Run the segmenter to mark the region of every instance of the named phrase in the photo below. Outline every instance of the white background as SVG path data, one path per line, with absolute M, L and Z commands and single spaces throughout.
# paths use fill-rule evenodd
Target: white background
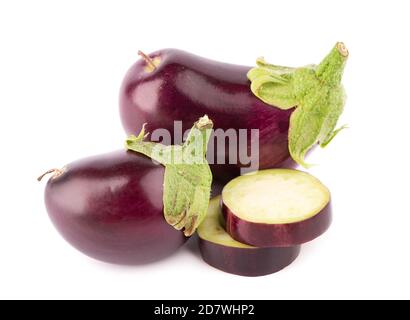
M 410 85 L 408 77 L 410 71 L 409 16 L 408 1 L 202 1 L 16 1 L 0 1 L 0 135 L 1 139 L 0 194 L 0 298 L 159 298 L 192 299 L 373 298 L 410 298 L 410 220 L 409 153 Z M 269 62 L 296 66 L 319 62 L 337 41 L 344 41 L 351 52 L 344 78 L 348 99 L 340 124 L 349 123 L 350 129 L 344 131 L 324 150 L 316 150 L 309 160 L 319 164 L 310 171 L 326 184 L 332 191 L 335 220 L 327 234 L 305 246 L 299 259 L 284 271 L 266 277 L 246 278 L 223 273 L 202 262 L 193 242 L 164 261 L 140 267 L 120 267 L 97 262 L 76 251 L 62 239 L 49 221 L 43 202 L 44 183 L 38 183 L 35 178 L 46 169 L 62 165 L 85 156 L 121 148 L 125 137 L 118 117 L 118 91 L 124 73 L 137 58 L 138 49 L 148 52 L 167 47 L 180 48 L 213 59 L 252 66 L 255 58 L 263 54 Z

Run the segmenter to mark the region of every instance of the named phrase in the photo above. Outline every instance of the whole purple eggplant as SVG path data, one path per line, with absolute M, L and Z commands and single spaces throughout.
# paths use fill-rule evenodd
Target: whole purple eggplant
M 128 134 L 138 133 L 143 124 L 147 122 L 147 130 L 151 132 L 156 129 L 161 128 L 174 132 L 174 120 L 182 121 L 183 131 L 187 130 L 198 117 L 206 114 L 213 120 L 215 129 L 259 129 L 259 168 L 279 166 L 284 160 L 289 159 L 288 142 L 289 119 L 293 109 L 283 110 L 267 105 L 251 92 L 247 73 L 251 67 L 228 64 L 209 60 L 177 49 L 165 49 L 149 54 L 149 60 L 139 60 L 131 67 L 124 78 L 120 92 L 120 112 L 123 126 Z M 226 159 L 225 164 L 210 164 L 215 178 L 226 179 L 239 175 L 239 170 L 245 163 L 229 164 L 228 156 L 237 145 L 229 144 L 225 153 Z M 250 134 L 246 144 L 250 147 Z M 180 142 L 171 141 L 172 144 Z
M 163 183 L 165 168 L 161 165 L 153 163 L 151 159 L 143 155 L 130 151 L 121 150 L 72 162 L 60 170 L 52 170 L 47 173 L 54 173 L 47 183 L 45 191 L 45 202 L 50 218 L 63 237 L 76 248 L 86 254 L 96 259 L 112 263 L 127 264 L 139 264 L 154 261 L 169 255 L 177 250 L 187 239 L 182 232 L 175 229 L 165 221 L 163 210 Z
M 148 123 L 148 131 L 159 129 L 167 129 L 173 139 L 174 121 L 181 121 L 183 131 L 188 130 L 194 120 L 206 113 L 214 122 L 214 129 L 221 129 L 225 132 L 231 128 L 240 137 L 240 129 L 247 129 L 246 144 L 236 141 L 217 147 L 215 157 L 210 159 L 211 167 L 215 178 L 225 180 L 241 174 L 239 169 L 256 163 L 254 170 L 282 166 L 295 166 L 295 161 L 303 166 L 308 167 L 304 160 L 306 154 L 317 142 L 322 146 L 327 145 L 340 130 L 335 127 L 344 105 L 344 91 L 340 80 L 349 53 L 343 43 L 338 42 L 320 64 L 297 68 L 284 67 L 270 64 L 261 58 L 257 59 L 257 67 L 240 66 L 213 61 L 177 49 L 164 49 L 148 55 L 140 53 L 143 58 L 135 63 L 128 71 L 123 81 L 120 92 L 120 112 L 123 125 L 128 134 L 138 132 L 144 123 Z M 249 129 L 258 129 L 259 137 L 251 136 Z M 258 151 L 255 155 L 251 146 L 258 143 Z M 240 154 L 249 156 L 245 164 Z M 170 139 L 167 143 L 181 143 Z

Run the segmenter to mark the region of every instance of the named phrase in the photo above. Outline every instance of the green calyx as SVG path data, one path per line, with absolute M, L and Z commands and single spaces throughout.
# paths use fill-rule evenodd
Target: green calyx
M 338 42 L 330 52 L 319 65 L 310 65 L 298 68 L 285 67 L 269 64 L 260 57 L 257 61 L 257 67 L 251 69 L 247 75 L 251 83 L 251 91 L 260 99 L 268 104 L 284 110 L 296 107 L 290 118 L 289 139 L 288 146 L 291 157 L 299 164 L 305 167 L 310 167 L 304 160 L 307 152 L 318 142 L 324 148 L 345 126 L 335 129 L 338 119 L 342 113 L 345 101 L 345 94 L 341 81 L 345 64 L 349 55 L 344 43 Z
M 205 115 L 194 124 L 183 145 L 177 145 L 167 146 L 157 143 L 144 140 L 147 135 L 144 126 L 138 136 L 131 135 L 126 141 L 126 148 L 145 155 L 165 166 L 163 198 L 164 208 L 164 216 L 167 222 L 178 230 L 184 230 L 184 234 L 188 236 L 192 235 L 205 217 L 208 209 L 212 179 L 212 174 L 206 158 L 207 145 L 212 132 L 213 124 L 211 120 Z

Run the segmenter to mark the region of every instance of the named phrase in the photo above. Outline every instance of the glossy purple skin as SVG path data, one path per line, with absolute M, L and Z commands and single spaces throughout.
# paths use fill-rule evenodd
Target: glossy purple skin
M 47 184 L 45 192 L 45 202 L 50 218 L 63 237 L 73 246 L 89 256 L 106 262 L 122 264 L 141 264 L 161 259 L 175 252 L 186 240 L 182 232 L 176 230 L 166 222 L 163 216 L 163 205 L 162 200 L 164 167 L 155 164 L 148 158 L 133 152 L 123 150 L 79 160 L 68 165 L 63 174 L 55 178 L 50 178 Z
M 225 230 L 237 241 L 258 247 L 286 247 L 298 245 L 308 242 L 322 235 L 330 226 L 332 219 L 332 211 L 330 202 L 316 215 L 308 219 L 298 222 L 283 224 L 269 224 L 252 222 L 241 219 L 224 204 L 222 198 L 222 209 L 225 220 Z
M 199 243 L 201 254 L 205 262 L 212 266 L 225 272 L 243 276 L 251 276 L 249 277 L 261 276 L 277 272 L 289 265 L 296 259 L 300 252 L 300 246 L 277 248 L 241 248 L 231 247 L 213 243 L 209 241 L 199 238 Z
M 173 120 L 179 120 L 183 122 L 183 131 L 189 129 L 198 118 L 206 114 L 214 121 L 214 129 L 259 129 L 259 168 L 266 168 L 277 167 L 285 160 L 289 158 L 288 141 L 289 118 L 293 110 L 283 110 L 267 105 L 256 97 L 250 90 L 250 83 L 246 76 L 250 67 L 223 63 L 210 60 L 182 51 L 174 49 L 165 49 L 149 54 L 151 58 L 160 57 L 161 61 L 156 70 L 149 72 L 145 70 L 146 62 L 140 59 L 129 69 L 123 81 L 120 93 L 120 113 L 123 126 L 128 134 L 134 134 L 139 132 L 143 124 L 147 123 L 147 130 L 152 132 L 154 129 L 165 128 L 173 135 Z M 211 167 L 215 178 L 226 180 L 240 174 L 239 169 L 243 164 L 230 164 L 225 160 L 225 164 L 212 164 Z M 230 144 L 226 157 L 231 154 L 235 146 Z M 250 136 L 248 135 L 248 147 L 250 144 Z M 181 141 L 172 141 L 173 145 Z

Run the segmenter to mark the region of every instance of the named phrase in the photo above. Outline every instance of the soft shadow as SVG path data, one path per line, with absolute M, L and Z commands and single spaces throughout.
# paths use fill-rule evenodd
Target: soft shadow
M 84 258 L 90 260 L 88 261 L 94 264 L 100 268 L 106 268 L 112 270 L 116 269 L 123 270 L 141 270 L 149 268 L 153 266 L 158 265 L 170 260 L 179 258 L 179 255 L 188 247 L 189 243 L 191 243 L 193 239 L 189 239 L 189 240 L 174 252 L 170 252 L 170 254 L 160 259 L 143 263 L 137 264 L 119 264 L 102 261 L 86 255 L 84 255 Z M 188 251 L 192 251 L 189 248 Z
M 199 245 L 198 241 L 199 241 L 197 234 L 195 233 L 190 239 L 186 245 L 185 243 L 184 250 L 185 250 L 189 252 L 191 254 L 199 258 L 200 258 L 200 254 Z

